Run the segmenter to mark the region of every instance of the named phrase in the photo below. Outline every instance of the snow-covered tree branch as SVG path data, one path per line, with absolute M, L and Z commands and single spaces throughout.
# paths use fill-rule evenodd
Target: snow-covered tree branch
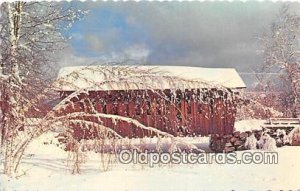
M 49 91 L 45 91 L 49 86 L 49 80 L 44 77 L 51 74 L 50 70 L 55 62 L 54 55 L 64 47 L 66 40 L 62 33 L 65 29 L 61 23 L 71 23 L 80 18 L 85 13 L 80 11 L 75 11 L 70 8 L 65 8 L 60 4 L 56 3 L 36 2 L 26 2 L 19 1 L 11 3 L 2 3 L 0 6 L 1 11 L 0 20 L 0 47 L 0 64 L 0 82 L 1 93 L 0 97 L 1 109 L 0 117 L 1 145 L 1 154 L 5 157 L 4 168 L 4 173 L 11 176 L 17 168 L 17 164 L 21 157 L 19 150 L 24 147 L 20 140 L 25 139 L 20 137 L 20 131 L 26 124 L 26 117 L 31 109 L 36 109 L 37 105 L 43 102 L 44 98 L 49 95 Z
M 299 48 L 300 20 L 300 16 L 294 13 L 290 13 L 289 7 L 285 5 L 281 9 L 275 22 L 273 22 L 269 30 L 264 33 L 261 39 L 263 47 L 263 53 L 265 60 L 265 72 L 277 72 L 281 74 L 281 79 L 277 79 L 283 81 L 281 89 L 284 93 L 282 104 L 286 105 L 285 109 L 289 110 L 289 117 L 299 117 L 300 108 L 299 103 L 299 96 L 300 89 L 299 91 L 300 83 L 299 85 L 300 73 Z

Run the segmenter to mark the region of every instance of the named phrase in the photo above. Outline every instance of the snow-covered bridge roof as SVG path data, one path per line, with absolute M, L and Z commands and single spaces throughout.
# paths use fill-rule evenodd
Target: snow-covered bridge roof
M 154 74 L 173 77 L 177 77 L 182 79 L 196 81 L 202 81 L 206 83 L 219 85 L 223 86 L 227 88 L 245 88 L 246 86 L 242 79 L 234 68 L 207 68 L 197 67 L 175 66 L 133 66 L 115 65 L 111 66 L 103 65 L 96 65 L 94 66 L 83 66 L 65 67 L 60 69 L 58 76 L 58 88 L 62 91 L 72 91 L 77 90 L 83 88 L 88 88 L 92 89 L 95 87 L 94 91 L 95 90 L 115 90 L 138 89 L 149 89 L 141 83 L 140 83 L 137 88 L 137 84 L 133 85 L 124 85 L 121 81 L 118 83 L 114 81 L 114 85 L 101 85 L 101 88 L 100 88 L 93 85 L 96 83 L 99 84 L 107 80 L 111 72 L 118 73 L 121 78 L 123 74 L 128 76 L 127 77 L 131 75 L 137 77 L 140 70 L 146 71 L 151 69 L 151 73 L 156 73 Z M 154 82 L 155 80 L 151 83 L 157 83 L 154 87 L 159 85 L 161 89 L 173 89 L 172 84 L 161 81 Z M 124 68 L 132 68 L 131 72 L 136 70 L 136 73 L 129 74 L 123 71 Z

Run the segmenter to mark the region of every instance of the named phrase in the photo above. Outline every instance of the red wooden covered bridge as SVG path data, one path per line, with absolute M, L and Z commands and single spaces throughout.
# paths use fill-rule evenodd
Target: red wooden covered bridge
M 87 91 L 88 95 L 84 95 L 80 94 L 76 99 L 72 99 L 75 105 L 63 112 L 70 112 L 79 111 L 92 112 L 83 104 L 82 100 L 88 97 L 91 101 L 95 109 L 100 113 L 118 115 L 132 118 L 147 126 L 154 127 L 158 129 L 172 134 L 176 136 L 204 135 L 213 134 L 227 134 L 233 131 L 236 109 L 237 90 L 245 88 L 245 85 L 235 69 L 229 68 L 205 68 L 195 67 L 173 66 L 101 66 L 90 66 L 66 67 L 61 69 L 58 76 L 58 89 L 62 99 L 76 91 L 83 90 Z M 103 125 L 113 129 L 119 134 L 126 137 L 134 137 L 153 136 L 151 132 L 137 128 L 132 124 L 124 121 L 116 121 L 109 119 L 101 119 Z M 75 132 L 76 136 L 82 138 L 83 131 L 77 128 Z

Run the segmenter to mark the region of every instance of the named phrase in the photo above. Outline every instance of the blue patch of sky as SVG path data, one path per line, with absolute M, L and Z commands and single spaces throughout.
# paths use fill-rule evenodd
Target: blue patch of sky
M 107 32 L 111 29 L 117 30 L 117 36 L 116 36 L 113 44 L 103 44 L 107 47 L 104 50 L 114 52 L 119 52 L 135 44 L 146 44 L 150 46 L 151 42 L 149 39 L 146 31 L 139 27 L 140 28 L 135 27 L 131 25 L 129 26 L 126 20 L 128 16 L 113 9 L 109 6 L 97 6 L 90 9 L 88 15 L 80 21 L 77 21 L 69 31 L 64 34 L 68 35 L 72 35 L 74 37 L 70 42 L 72 46 L 75 51 L 75 55 L 82 56 L 90 57 L 94 57 L 101 56 L 101 54 L 109 54 L 109 52 L 102 52 L 96 51 L 90 48 L 88 43 L 85 39 L 86 35 L 93 35 L 105 42 L 105 39 L 101 39 L 102 37 L 105 38 Z M 80 4 L 76 7 L 80 8 Z M 81 8 L 84 9 L 84 7 Z

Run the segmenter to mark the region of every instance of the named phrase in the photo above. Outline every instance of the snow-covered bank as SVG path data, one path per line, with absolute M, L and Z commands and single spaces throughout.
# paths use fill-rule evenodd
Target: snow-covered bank
M 289 189 L 296 190 L 300 188 L 299 184 L 300 172 L 299 174 L 300 165 L 299 161 L 300 155 L 300 147 L 284 147 L 278 149 L 279 160 L 279 164 L 247 164 L 238 164 L 234 165 L 230 164 L 188 164 L 156 166 L 152 168 L 145 166 L 129 164 L 114 164 L 111 170 L 107 171 L 100 171 L 101 163 L 99 160 L 99 156 L 95 154 L 90 156 L 85 165 L 84 163 L 81 175 L 72 175 L 68 170 L 66 164 L 67 154 L 53 144 L 43 144 L 52 139 L 51 134 L 40 138 L 31 145 L 23 162 L 21 168 L 26 174 L 17 179 L 8 179 L 5 175 L 0 175 L 0 190 L 16 190 L 20 191 L 27 190 L 31 191 L 36 190 L 46 191 L 59 190 L 63 191 L 67 190 L 71 191 L 76 190 L 149 190 L 218 190 L 222 189 L 229 190 L 233 189 L 238 190 L 244 189 L 261 190 Z M 239 155 L 244 152 L 238 152 Z M 36 153 L 33 155 L 29 154 Z
M 267 121 L 265 120 L 254 119 L 250 119 L 248 120 L 244 120 L 236 121 L 234 127 L 235 130 L 238 131 L 242 132 L 256 130 L 260 130 L 262 129 L 262 125 Z

